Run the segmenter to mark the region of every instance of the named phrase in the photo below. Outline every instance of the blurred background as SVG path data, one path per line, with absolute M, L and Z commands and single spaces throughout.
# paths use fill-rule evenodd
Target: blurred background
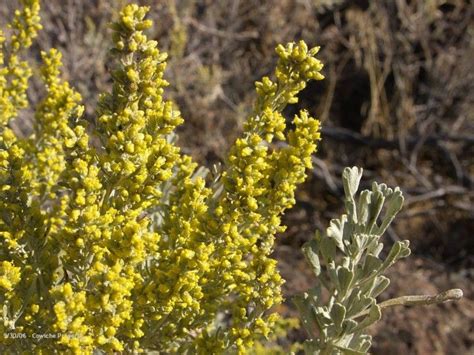
M 297 205 L 283 218 L 289 229 L 278 238 L 275 254 L 286 282 L 284 289 L 288 301 L 278 310 L 286 316 L 296 315 L 289 298 L 314 283 L 299 248 L 318 229 L 322 229 L 343 210 L 341 176 L 343 167 L 357 165 L 365 168 L 363 187 L 375 180 L 403 188 L 406 198 L 405 207 L 383 240 L 387 246 L 399 239 L 410 239 L 414 254 L 389 271 L 393 282 L 384 298 L 407 294 L 434 293 L 455 287 L 463 288 L 466 297 L 460 303 L 437 306 L 388 310 L 373 331 L 376 336 L 373 353 L 396 354 L 474 354 L 474 6 L 471 1 L 415 0 L 346 1 L 342 0 L 221 0 L 151 0 L 139 2 L 151 6 L 151 17 L 156 23 L 150 34 L 170 56 L 166 77 L 171 84 L 166 93 L 181 109 L 186 123 L 179 129 L 180 147 L 202 164 L 209 167 L 224 160 L 229 147 L 241 131 L 244 120 L 252 108 L 255 81 L 272 72 L 276 59 L 274 49 L 277 44 L 303 39 L 311 46 L 321 46 L 320 58 L 325 64 L 325 80 L 310 84 L 301 95 L 299 104 L 286 110 L 289 120 L 299 107 L 306 107 L 323 122 L 322 140 L 307 182 L 299 188 Z M 97 94 L 110 88 L 107 62 L 110 34 L 107 27 L 125 1 L 103 0 L 44 0 L 42 6 L 43 30 L 30 54 L 33 63 L 38 61 L 39 51 L 55 47 L 63 52 L 65 77 L 82 93 L 87 109 L 86 118 L 93 124 Z M 19 4 L 18 0 L 0 0 L 0 24 L 4 25 Z M 295 330 L 279 342 L 283 345 L 305 339 L 302 331 Z M 27 134 L 31 112 L 25 112 L 15 128 Z M 33 104 L 41 97 L 41 87 L 35 81 L 28 94 Z

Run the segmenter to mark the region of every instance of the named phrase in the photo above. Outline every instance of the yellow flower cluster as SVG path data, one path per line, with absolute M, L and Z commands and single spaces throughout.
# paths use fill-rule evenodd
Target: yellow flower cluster
M 252 345 L 255 334 L 268 334 L 268 327 L 274 323 L 274 318 L 265 318 L 264 311 L 281 302 L 280 288 L 282 281 L 276 267 L 276 261 L 270 257 L 275 234 L 284 230 L 280 218 L 283 212 L 294 204 L 295 187 L 305 179 L 305 168 L 311 167 L 311 155 L 316 149 L 316 143 L 319 138 L 319 122 L 303 111 L 294 119 L 295 129 L 286 132 L 285 120 L 281 113 L 287 104 L 295 102 L 297 93 L 305 87 L 306 81 L 313 77 L 322 78 L 314 74 L 322 70 L 322 64 L 313 57 L 318 49 L 308 50 L 304 42 L 278 47 L 279 60 L 276 72 L 276 83 L 267 78 L 256 84 L 258 96 L 253 115 L 248 118 L 242 138 L 238 139 L 232 148 L 227 160 L 227 167 L 222 175 L 223 191 L 212 204 L 213 208 L 207 219 L 208 233 L 216 236 L 213 266 L 207 275 L 208 287 L 213 290 L 209 297 L 216 300 L 207 307 L 206 313 L 211 314 L 227 309 L 233 315 L 231 329 L 225 343 L 235 343 L 240 350 Z M 287 145 L 283 149 L 271 148 L 274 137 Z
M 28 251 L 26 238 L 30 236 L 29 232 L 35 229 L 40 230 L 41 217 L 37 212 L 29 195 L 29 190 L 32 180 L 32 175 L 28 168 L 27 152 L 31 146 L 31 141 L 19 139 L 14 132 L 8 125 L 13 118 L 17 116 L 18 111 L 26 107 L 28 103 L 26 93 L 28 86 L 28 80 L 32 72 L 27 62 L 20 59 L 22 51 L 31 46 L 32 42 L 40 28 L 39 9 L 39 0 L 24 0 L 22 10 L 16 11 L 10 25 L 10 38 L 6 37 L 4 32 L 0 31 L 0 208 L 1 212 L 0 225 L 0 306 L 3 310 L 3 315 L 0 324 L 0 343 L 5 343 L 7 347 L 13 342 L 4 338 L 4 332 L 14 330 L 22 332 L 24 327 L 16 323 L 20 317 L 29 315 L 24 310 L 25 303 L 21 296 L 32 294 L 34 290 L 28 287 L 33 279 L 31 257 Z M 23 214 L 24 210 L 28 206 L 32 207 L 28 215 Z M 37 247 L 34 242 L 29 242 L 32 248 Z
M 243 134 L 231 148 L 222 175 L 210 182 L 189 156 L 181 153 L 175 143 L 174 130 L 183 120 L 174 104 L 164 99 L 166 55 L 143 32 L 153 24 L 145 18 L 148 8 L 135 5 L 126 6 L 113 26 L 113 89 L 101 97 L 93 133 L 84 122 L 80 95 L 60 78 L 61 54 L 55 50 L 42 54 L 43 65 L 40 73 L 46 89 L 45 97 L 35 110 L 34 134 L 26 138 L 17 137 L 8 124 L 27 103 L 26 92 L 30 70 L 19 58 L 20 49 L 28 47 L 39 28 L 38 1 L 24 0 L 12 23 L 13 34 L 8 39 L 1 35 L 0 75 L 0 307 L 5 310 L 1 316 L 0 331 L 56 332 L 60 337 L 16 342 L 11 339 L 0 343 L 0 352 L 17 351 L 92 353 L 95 349 L 107 352 L 221 353 L 229 350 L 241 352 L 252 346 L 254 340 L 268 335 L 278 317 L 268 311 L 282 300 L 280 289 L 282 281 L 271 254 L 276 233 L 283 231 L 281 215 L 295 203 L 294 190 L 304 180 L 319 138 L 319 122 L 302 110 L 293 120 L 294 128 L 288 128 L 282 112 L 286 105 L 294 103 L 309 79 L 322 79 L 322 65 L 315 57 L 318 49 L 308 49 L 304 41 L 277 47 L 279 59 L 274 81 L 267 77 L 256 83 L 257 98 L 253 113 L 247 120 Z
M 20 267 L 15 267 L 12 263 L 7 261 L 3 261 L 0 265 L 0 285 L 3 289 L 3 292 L 7 291 L 11 291 L 14 287 L 20 280 Z
M 39 13 L 40 7 L 39 0 L 22 0 L 22 10 L 15 11 L 14 17 L 9 27 L 12 32 L 10 40 L 7 44 L 6 39 L 3 32 L 0 29 L 0 45 L 2 48 L 0 55 L 0 123 L 3 125 L 7 124 L 10 119 L 16 116 L 18 110 L 27 106 L 27 102 L 26 91 L 28 87 L 28 80 L 31 75 L 31 70 L 27 62 L 20 59 L 20 52 L 25 49 L 29 48 L 39 29 L 41 29 Z

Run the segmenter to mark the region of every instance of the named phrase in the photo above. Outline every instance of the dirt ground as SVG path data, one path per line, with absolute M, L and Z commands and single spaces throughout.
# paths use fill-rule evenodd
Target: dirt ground
M 167 95 L 180 106 L 186 121 L 178 132 L 182 149 L 209 167 L 224 160 L 227 149 L 241 130 L 243 121 L 252 108 L 254 81 L 271 72 L 276 59 L 273 48 L 279 43 L 303 39 L 310 45 L 320 45 L 326 80 L 307 86 L 299 103 L 285 112 L 289 118 L 300 107 L 305 107 L 322 120 L 323 128 L 322 141 L 307 182 L 299 188 L 297 205 L 283 218 L 289 229 L 278 239 L 275 254 L 286 282 L 284 290 L 288 300 L 281 309 L 284 314 L 295 315 L 289 298 L 314 282 L 300 252 L 301 245 L 311 237 L 316 229 L 323 229 L 342 209 L 341 171 L 346 166 L 358 165 L 365 168 L 363 186 L 374 180 L 401 187 L 406 197 L 406 206 L 384 239 L 387 247 L 397 239 L 410 239 L 413 255 L 390 270 L 391 285 L 384 297 L 438 292 L 450 288 L 463 288 L 465 296 L 461 302 L 436 306 L 387 310 L 372 332 L 375 336 L 373 354 L 474 354 L 474 101 L 474 6 L 471 1 L 445 0 L 348 1 L 342 0 L 222 0 L 150 0 L 140 2 L 151 6 L 151 18 L 156 22 L 151 34 L 170 55 L 167 75 L 170 85 Z M 58 47 L 64 55 L 65 76 L 84 96 L 87 119 L 93 124 L 97 93 L 110 88 L 110 79 L 107 73 L 108 23 L 125 1 L 99 0 L 44 0 L 42 13 L 44 29 L 31 53 L 32 62 L 37 61 L 39 50 Z M 1 0 L 0 5 L 0 25 L 4 25 L 19 0 Z M 25 112 L 16 129 L 28 133 L 31 112 Z M 37 102 L 41 92 L 35 83 L 29 93 L 31 102 Z M 304 333 L 293 332 L 292 340 L 303 340 Z

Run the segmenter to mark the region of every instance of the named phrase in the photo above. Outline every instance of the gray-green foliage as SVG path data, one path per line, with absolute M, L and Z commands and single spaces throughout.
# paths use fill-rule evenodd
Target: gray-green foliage
M 399 187 L 392 189 L 383 184 L 373 183 L 371 190 L 365 190 L 357 195 L 360 180 L 362 176 L 362 169 L 354 167 L 345 169 L 343 174 L 346 214 L 332 221 L 324 234 L 316 233 L 315 237 L 302 248 L 317 279 L 317 284 L 306 293 L 295 298 L 295 302 L 300 312 L 304 326 L 311 338 L 305 342 L 305 352 L 312 354 L 365 354 L 371 345 L 371 337 L 365 333 L 366 328 L 381 318 L 381 308 L 376 299 L 387 287 L 390 281 L 383 273 L 398 260 L 408 256 L 410 252 L 408 241 L 397 241 L 384 258 L 382 255 L 383 245 L 379 240 L 402 207 L 404 199 Z

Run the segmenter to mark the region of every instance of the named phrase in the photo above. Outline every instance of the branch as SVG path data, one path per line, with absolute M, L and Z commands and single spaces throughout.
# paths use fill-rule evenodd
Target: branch
M 215 36 L 224 38 L 228 38 L 238 40 L 246 40 L 251 39 L 258 38 L 259 34 L 255 31 L 245 31 L 236 33 L 217 29 L 218 28 L 212 28 L 205 25 L 192 18 L 187 18 L 184 22 L 189 24 L 199 31 Z
M 438 304 L 447 302 L 452 301 L 457 301 L 463 297 L 463 291 L 460 289 L 451 289 L 440 293 L 436 295 L 415 295 L 403 296 L 387 300 L 377 305 L 382 309 L 395 306 L 406 306 L 425 305 Z M 357 318 L 369 314 L 369 308 L 355 315 L 353 318 Z
M 388 140 L 366 136 L 348 129 L 337 127 L 322 127 L 322 134 L 323 138 L 327 138 L 339 141 L 346 141 L 350 143 L 368 146 L 373 148 L 393 150 L 394 149 L 400 149 L 400 144 L 398 140 Z M 436 145 L 440 141 L 446 141 L 463 143 L 469 145 L 474 145 L 474 136 L 470 135 L 460 135 L 436 134 L 427 136 L 424 143 L 430 145 Z M 407 147 L 412 149 L 419 141 L 421 137 L 411 136 L 406 139 Z

